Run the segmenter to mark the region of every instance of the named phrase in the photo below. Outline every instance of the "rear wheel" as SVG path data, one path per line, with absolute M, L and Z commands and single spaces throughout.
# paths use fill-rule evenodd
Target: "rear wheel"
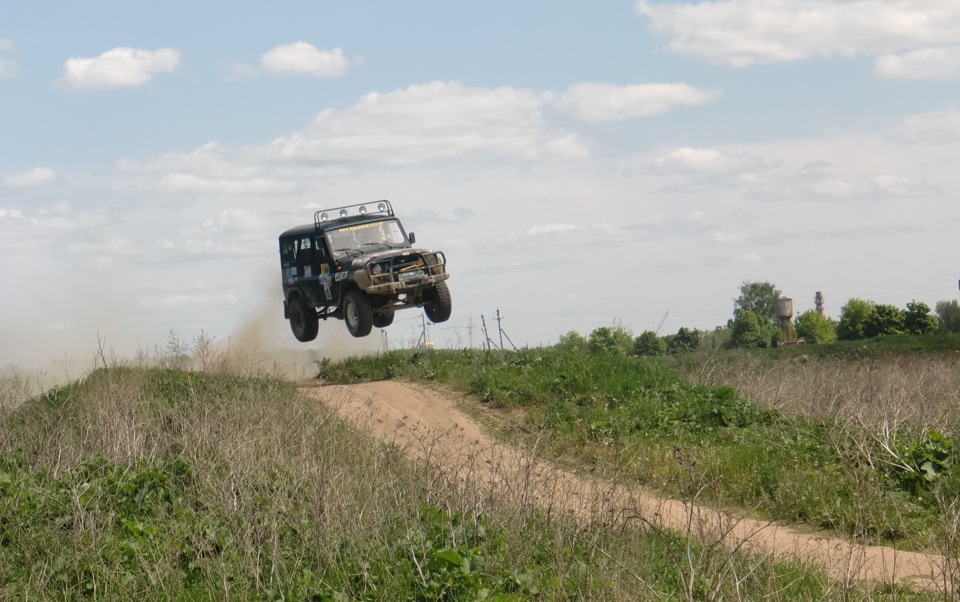
M 452 311 L 452 298 L 448 287 L 445 282 L 438 282 L 435 287 L 424 292 L 424 310 L 428 319 L 435 323 L 445 322 L 450 318 Z
M 344 319 L 348 330 L 353 337 L 363 337 L 368 335 L 372 331 L 374 317 L 371 304 L 366 294 L 358 290 L 348 292 L 344 301 Z
M 288 311 L 289 320 L 292 332 L 297 340 L 301 342 L 309 342 L 314 340 L 318 334 L 319 322 L 316 311 L 311 307 L 300 297 L 297 297 L 291 301 Z

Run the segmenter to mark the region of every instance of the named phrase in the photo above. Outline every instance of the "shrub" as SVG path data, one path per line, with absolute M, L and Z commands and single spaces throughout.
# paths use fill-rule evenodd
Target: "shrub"
M 780 331 L 775 327 L 767 317 L 751 311 L 741 311 L 732 324 L 730 346 L 740 348 L 767 348 L 775 346 L 781 335 Z
M 591 353 L 605 353 L 624 356 L 633 349 L 633 338 L 627 330 L 622 327 L 617 326 L 615 327 L 599 327 L 592 331 L 588 340 L 588 348 Z
M 938 328 L 938 323 L 936 318 L 930 314 L 930 307 L 922 302 L 914 301 L 907 304 L 907 310 L 904 315 L 904 328 L 907 333 L 916 335 L 929 334 L 935 332 Z
M 960 303 L 956 300 L 940 301 L 936 303 L 936 312 L 939 325 L 940 331 L 944 333 L 960 333 Z
M 647 330 L 637 337 L 634 342 L 634 354 L 638 356 L 662 356 L 666 354 L 667 350 L 666 342 L 653 331 Z
M 696 351 L 700 348 L 701 336 L 699 330 L 695 329 L 691 330 L 685 327 L 681 327 L 676 334 L 671 340 L 668 346 L 668 353 L 673 354 Z
M 804 339 L 807 343 L 820 344 L 831 343 L 837 340 L 837 335 L 833 323 L 829 320 L 822 317 L 816 310 L 809 310 L 802 313 L 795 318 L 796 337 Z
M 836 330 L 839 340 L 856 340 L 866 338 L 865 327 L 867 321 L 874 310 L 875 304 L 871 301 L 854 298 L 848 301 L 841 310 L 841 316 Z

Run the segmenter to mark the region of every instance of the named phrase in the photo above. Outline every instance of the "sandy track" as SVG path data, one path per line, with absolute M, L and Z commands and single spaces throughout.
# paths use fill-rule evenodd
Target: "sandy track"
M 620 525 L 627 521 L 695 533 L 709 541 L 723 540 L 727 545 L 784 558 L 815 562 L 825 567 L 834 578 L 845 581 L 878 581 L 907 585 L 922 589 L 945 590 L 943 558 L 877 546 L 854 545 L 846 541 L 800 533 L 776 524 L 737 517 L 704 507 L 658 498 L 640 486 L 630 487 L 561 470 L 536 457 L 535 450 L 512 449 L 491 439 L 475 421 L 456 409 L 455 394 L 439 393 L 423 385 L 387 381 L 373 383 L 304 388 L 308 393 L 321 399 L 345 418 L 395 444 L 411 458 L 428 461 L 450 481 L 483 488 L 487 496 L 516 505 L 534 504 L 550 512 L 564 511 L 580 520 Z

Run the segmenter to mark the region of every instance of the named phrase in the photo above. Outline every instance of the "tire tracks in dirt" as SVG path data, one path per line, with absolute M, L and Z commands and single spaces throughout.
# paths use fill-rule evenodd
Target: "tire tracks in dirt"
M 426 461 L 450 482 L 482 487 L 488 497 L 521 507 L 532 504 L 551 512 L 564 512 L 580 520 L 620 526 L 628 521 L 695 534 L 704 541 L 723 541 L 726 546 L 781 559 L 820 564 L 832 578 L 846 583 L 869 581 L 903 585 L 919 590 L 945 591 L 944 557 L 879 546 L 860 545 L 840 539 L 802 533 L 776 523 L 736 516 L 710 508 L 659 497 L 644 488 L 576 474 L 538 458 L 535 450 L 520 450 L 500 443 L 488 436 L 476 421 L 457 409 L 457 394 L 438 391 L 424 385 L 404 382 L 382 381 L 354 385 L 304 386 L 300 389 L 324 402 L 341 416 L 395 446 L 412 459 Z

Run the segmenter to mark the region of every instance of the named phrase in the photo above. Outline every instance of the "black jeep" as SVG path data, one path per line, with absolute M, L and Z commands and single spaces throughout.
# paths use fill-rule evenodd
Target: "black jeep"
M 448 320 L 453 308 L 447 283 L 446 256 L 441 252 L 411 248 L 416 239 L 413 232 L 406 233 L 387 200 L 372 203 L 352 205 L 317 211 L 314 215 L 314 223 L 287 230 L 279 236 L 284 302 L 284 318 L 289 320 L 293 334 L 301 343 L 316 339 L 320 319 L 334 318 L 345 320 L 348 331 L 355 337 L 367 336 L 374 326 L 384 329 L 393 322 L 396 310 L 412 307 L 423 307 L 427 318 L 436 323 Z

